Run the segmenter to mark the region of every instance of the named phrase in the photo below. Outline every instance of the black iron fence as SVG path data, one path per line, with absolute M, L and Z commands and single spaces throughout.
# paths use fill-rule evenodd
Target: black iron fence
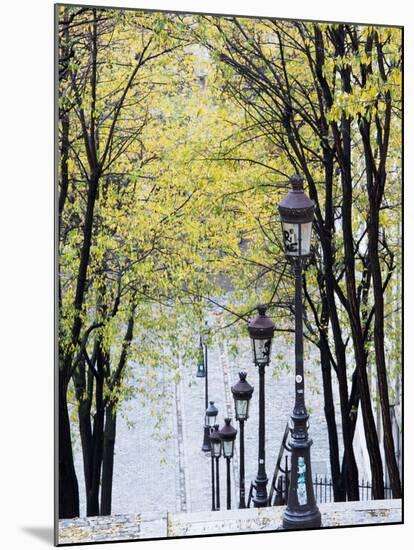
M 290 472 L 289 465 L 291 449 L 289 445 L 288 440 L 290 429 L 289 423 L 287 423 L 285 429 L 278 453 L 273 475 L 270 484 L 268 506 L 286 505 L 289 486 L 289 480 Z M 313 481 L 315 498 L 317 503 L 325 503 L 334 502 L 334 493 L 332 480 L 325 476 L 316 475 Z M 372 500 L 372 484 L 367 480 L 363 479 L 359 485 L 359 501 Z M 392 499 L 392 492 L 391 488 L 386 486 L 384 489 L 384 499 Z M 250 504 L 254 489 L 254 483 L 252 482 L 248 496 L 248 507 Z
M 332 480 L 325 477 L 316 475 L 313 482 L 315 497 L 317 503 L 325 503 L 334 502 L 333 485 Z M 278 476 L 277 482 L 275 487 L 274 494 L 273 505 L 283 505 L 287 503 L 288 485 L 288 476 L 283 474 Z M 372 499 L 372 486 L 369 481 L 363 479 L 359 485 L 359 497 L 361 501 Z M 385 487 L 385 492 L 384 499 L 392 499 L 392 491 L 390 487 Z

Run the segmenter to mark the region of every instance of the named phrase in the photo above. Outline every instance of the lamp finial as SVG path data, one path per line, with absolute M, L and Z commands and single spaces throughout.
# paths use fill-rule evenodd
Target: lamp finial
M 295 191 L 303 191 L 303 178 L 302 176 L 297 174 L 297 175 L 292 176 L 289 180 L 292 186 L 292 189 Z

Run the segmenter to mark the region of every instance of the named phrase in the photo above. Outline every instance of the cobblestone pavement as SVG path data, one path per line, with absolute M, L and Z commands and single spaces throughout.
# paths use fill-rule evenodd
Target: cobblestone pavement
M 122 406 L 123 414 L 118 414 L 114 472 L 112 514 L 138 514 L 144 511 L 161 515 L 167 512 L 196 512 L 211 509 L 211 460 L 209 454 L 201 451 L 204 417 L 204 379 L 195 377 L 196 366 L 181 367 L 182 375 L 181 381 L 175 385 L 175 394 L 169 395 L 166 389 L 159 399 L 157 405 L 163 416 L 165 430 L 170 435 L 168 440 L 159 442 L 152 437 L 156 421 L 140 394 Z M 258 396 L 258 371 L 251 362 L 249 338 L 241 342 L 241 353 L 236 360 L 230 359 L 225 345 L 213 346 L 208 350 L 209 382 L 209 398 L 214 400 L 219 410 L 218 420 L 221 426 L 226 416 L 234 417 L 233 402 L 230 388 L 238 379 L 238 372 L 245 369 L 248 373 L 248 380 L 255 388 L 250 409 L 250 417 L 245 426 L 246 495 L 257 470 Z M 285 427 L 293 406 L 294 393 L 293 360 L 292 355 L 291 370 L 276 377 L 272 376 L 272 365 L 266 371 L 266 469 L 270 483 Z M 323 407 L 323 397 L 310 391 L 308 386 L 306 392 L 306 400 L 311 413 L 310 424 L 310 434 L 314 442 L 312 449 L 313 474 L 329 475 L 329 451 Z M 232 506 L 236 508 L 238 500 L 238 473 L 239 461 L 237 440 L 231 474 L 232 494 Z M 81 517 L 86 515 L 80 448 L 75 453 L 81 500 Z M 314 361 L 305 361 L 309 371 L 308 377 L 314 380 L 314 386 L 322 387 L 317 356 Z M 220 465 L 221 509 L 225 509 L 225 462 L 222 458 Z M 148 375 L 136 366 L 143 380 Z M 157 375 L 162 379 L 162 368 Z
M 117 417 L 113 486 L 112 514 L 137 514 L 143 511 L 164 514 L 168 511 L 185 510 L 181 505 L 183 487 L 179 476 L 179 454 L 177 432 L 177 396 L 169 394 L 166 388 L 163 398 L 150 406 L 140 394 L 124 404 Z M 80 516 L 86 516 L 85 492 L 80 445 L 76 445 L 75 464 L 78 476 L 80 499 Z M 163 417 L 164 432 L 170 437 L 166 440 L 158 441 L 154 436 L 157 419 L 151 414 L 155 407 Z M 145 383 L 149 375 L 142 366 L 135 365 L 133 375 L 139 378 L 141 384 Z M 161 368 L 158 374 L 161 385 L 164 374 Z

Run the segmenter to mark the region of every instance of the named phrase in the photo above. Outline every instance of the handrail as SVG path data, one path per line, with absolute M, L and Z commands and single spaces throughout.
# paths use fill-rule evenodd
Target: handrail
M 248 496 L 246 507 L 249 508 L 250 508 L 250 502 L 251 504 L 253 490 L 255 487 L 255 485 L 253 481 L 251 481 L 250 487 L 249 491 Z
M 268 500 L 268 505 L 271 506 L 272 504 L 273 496 L 275 491 L 278 492 L 278 489 L 276 485 L 279 472 L 282 472 L 283 474 L 288 473 L 281 468 L 281 462 L 285 451 L 291 452 L 290 447 L 286 444 L 290 430 L 289 422 L 287 422 L 286 425 L 282 440 L 277 459 L 270 488 Z

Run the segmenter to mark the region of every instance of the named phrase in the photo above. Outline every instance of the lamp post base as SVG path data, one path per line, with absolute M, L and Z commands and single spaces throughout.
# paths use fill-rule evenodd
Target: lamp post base
M 317 528 L 321 526 L 321 515 L 316 503 L 312 478 L 310 448 L 312 444 L 312 440 L 308 438 L 307 431 L 307 425 L 308 415 L 305 413 L 299 415 L 294 412 L 292 416 L 294 423 L 293 431 L 290 442 L 291 452 L 291 467 L 287 506 L 283 519 L 283 528 L 288 529 L 298 529 Z
M 259 480 L 255 479 L 255 494 L 252 499 L 255 507 L 264 507 L 268 506 L 267 482 L 267 477 L 265 480 L 261 479 Z
M 239 509 L 246 509 L 245 494 L 245 475 L 244 452 L 244 420 L 240 418 L 239 422 L 240 428 L 240 436 L 239 440 L 240 444 L 240 465 L 239 486 Z
M 265 364 L 259 364 L 259 427 L 258 440 L 259 444 L 258 453 L 258 468 L 255 483 L 255 494 L 253 498 L 254 507 L 264 507 L 268 506 L 268 499 L 267 486 L 268 480 L 265 467 Z
M 252 498 L 254 505 L 255 508 L 266 507 L 268 506 L 268 498 L 266 494 L 264 497 L 254 497 Z
M 309 510 L 305 512 L 297 512 L 286 510 L 284 514 L 283 521 L 283 529 L 292 529 L 296 530 L 317 528 L 321 527 L 321 516 L 320 512 L 317 508 L 316 510 Z
M 215 457 L 211 456 L 211 477 L 212 497 L 212 511 L 214 511 L 216 510 L 215 499 L 216 496 L 215 491 L 215 473 L 214 462 L 214 458 Z
M 204 452 L 209 452 L 211 451 L 210 434 L 210 427 L 208 426 L 204 426 L 204 435 L 203 442 L 201 450 Z

